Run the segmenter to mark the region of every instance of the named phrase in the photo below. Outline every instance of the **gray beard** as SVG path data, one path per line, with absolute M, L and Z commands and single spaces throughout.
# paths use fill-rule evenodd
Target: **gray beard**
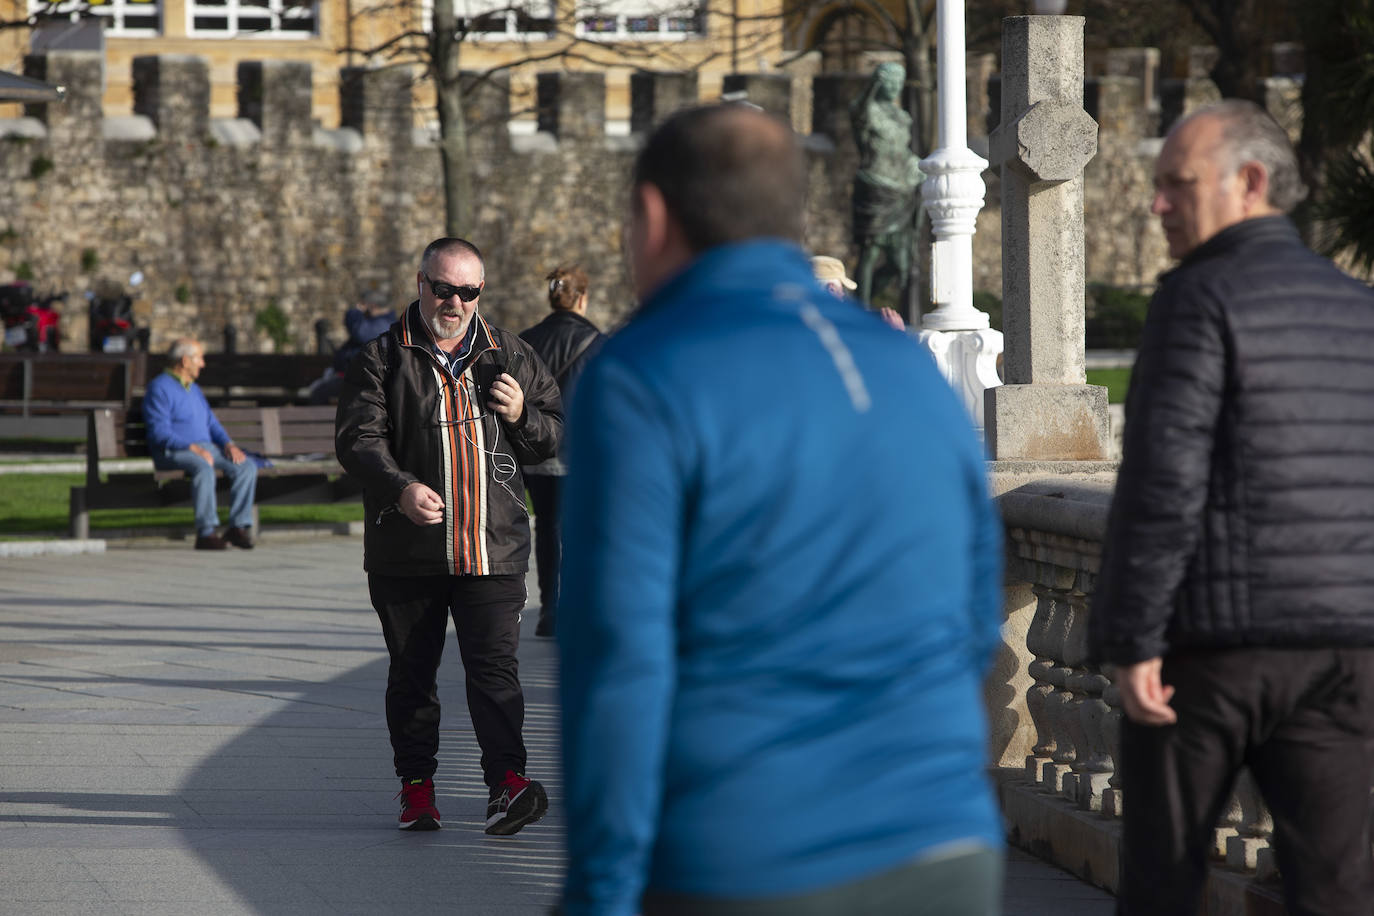
M 470 321 L 463 323 L 460 329 L 455 333 L 448 333 L 444 331 L 441 322 L 441 317 L 437 314 L 427 322 L 430 329 L 437 340 L 448 340 L 463 337 L 467 332 Z

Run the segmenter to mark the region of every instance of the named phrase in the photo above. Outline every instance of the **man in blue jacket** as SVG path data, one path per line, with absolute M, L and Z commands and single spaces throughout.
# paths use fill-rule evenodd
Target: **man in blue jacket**
M 191 338 L 179 339 L 172 344 L 166 371 L 148 383 L 143 405 L 149 448 L 157 469 L 182 469 L 191 481 L 197 531 L 196 550 L 224 550 L 228 544 L 251 550 L 252 509 L 256 492 L 257 466 L 227 435 L 195 381 L 205 364 L 201 343 Z M 231 502 L 228 528 L 223 536 L 217 535 L 218 521 L 215 487 L 215 470 L 224 474 L 230 483 Z
M 789 128 L 750 106 L 725 105 L 680 112 L 652 134 L 635 165 L 628 243 L 641 311 L 585 369 L 572 410 L 559 628 L 569 859 L 563 907 L 570 914 L 993 914 L 1000 910 L 1001 828 L 987 778 L 981 679 L 999 639 L 1002 531 L 986 495 L 981 449 L 960 404 L 915 342 L 820 286 L 801 247 L 807 163 Z

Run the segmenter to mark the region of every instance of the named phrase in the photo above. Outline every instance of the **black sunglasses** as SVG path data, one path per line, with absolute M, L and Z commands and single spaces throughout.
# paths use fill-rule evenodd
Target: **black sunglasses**
M 438 300 L 445 300 L 456 295 L 464 302 L 470 302 L 478 298 L 482 290 L 481 286 L 456 286 L 449 284 L 436 282 L 426 274 L 422 274 L 432 293 Z

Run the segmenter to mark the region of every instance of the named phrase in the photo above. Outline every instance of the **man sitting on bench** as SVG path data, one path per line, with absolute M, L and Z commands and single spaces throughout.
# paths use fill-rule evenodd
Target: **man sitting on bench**
M 171 345 L 166 372 L 149 381 L 143 404 L 148 444 L 156 469 L 182 469 L 191 481 L 197 532 L 195 550 L 224 550 L 229 543 L 244 549 L 252 548 L 252 509 L 256 493 L 257 465 L 230 440 L 195 381 L 205 364 L 201 343 L 192 338 L 180 338 Z M 215 469 L 221 471 L 230 482 L 231 503 L 228 528 L 222 537 L 216 533 L 218 525 L 215 486 Z

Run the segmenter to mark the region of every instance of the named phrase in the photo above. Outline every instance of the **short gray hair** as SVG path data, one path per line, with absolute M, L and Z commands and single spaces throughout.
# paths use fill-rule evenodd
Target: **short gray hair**
M 1268 175 L 1268 203 L 1283 213 L 1289 213 L 1306 198 L 1308 191 L 1302 180 L 1297 158 L 1286 132 L 1265 109 L 1251 101 L 1240 99 L 1228 99 L 1200 109 L 1190 117 L 1209 116 L 1217 118 L 1221 122 L 1224 146 L 1231 156 L 1230 168 L 1233 173 L 1246 162 L 1257 162 L 1264 166 Z
M 168 360 L 171 365 L 177 365 L 194 350 L 200 347 L 199 341 L 191 337 L 183 337 L 174 341 L 168 352 Z

